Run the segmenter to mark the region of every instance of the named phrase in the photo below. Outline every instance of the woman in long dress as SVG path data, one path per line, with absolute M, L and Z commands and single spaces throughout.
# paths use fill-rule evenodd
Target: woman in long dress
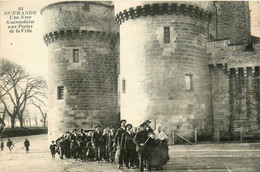
M 156 130 L 154 131 L 155 141 L 155 147 L 154 152 L 156 155 L 156 159 L 153 160 L 157 161 L 157 168 L 162 169 L 162 166 L 166 164 L 169 160 L 168 147 L 167 141 L 168 143 L 168 138 L 167 136 L 162 129 L 164 127 L 160 124 L 157 124 L 156 126 Z

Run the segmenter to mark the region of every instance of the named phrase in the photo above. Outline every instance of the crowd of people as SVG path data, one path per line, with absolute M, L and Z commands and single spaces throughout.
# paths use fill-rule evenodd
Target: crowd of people
M 146 170 L 150 172 L 152 167 L 160 168 L 168 162 L 169 158 L 168 153 L 167 138 L 166 134 L 162 130 L 162 124 L 157 124 L 155 132 L 150 126 L 151 121 L 147 120 L 138 127 L 134 127 L 130 124 L 126 124 L 126 120 L 120 120 L 120 127 L 115 131 L 114 126 L 106 128 L 102 131 L 100 125 L 95 126 L 95 131 L 84 131 L 82 128 L 79 132 L 76 128 L 71 132 L 68 131 L 55 141 L 52 141 L 50 147 L 52 158 L 55 158 L 55 154 L 58 153 L 61 159 L 65 158 L 73 158 L 77 160 L 83 161 L 87 160 L 92 161 L 97 161 L 97 163 L 106 162 L 114 164 L 117 155 L 118 168 L 123 168 L 124 166 L 127 168 L 138 168 L 142 171 Z

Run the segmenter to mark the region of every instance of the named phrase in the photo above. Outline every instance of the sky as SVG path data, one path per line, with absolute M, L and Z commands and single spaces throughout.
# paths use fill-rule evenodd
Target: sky
M 42 30 L 42 17 L 40 13 L 40 9 L 46 5 L 50 3 L 46 1 L 44 2 L 37 1 L 39 2 L 26 1 L 22 2 L 14 1 L 0 1 L 1 22 L 1 26 L 0 55 L 1 58 L 7 58 L 19 64 L 25 68 L 28 72 L 36 75 L 40 75 L 47 79 L 48 75 L 48 59 L 47 48 L 43 41 Z M 36 10 L 38 15 L 33 15 L 32 18 L 35 22 L 32 29 L 32 33 L 9 33 L 8 27 L 6 23 L 9 19 L 10 15 L 3 15 L 7 11 L 11 11 L 18 10 L 19 7 L 23 7 L 24 12 L 28 10 L 32 11 Z
M 47 81 L 48 77 L 48 58 L 47 47 L 43 41 L 43 33 L 42 28 L 44 27 L 42 23 L 42 17 L 40 13 L 40 10 L 47 5 L 55 1 L 27 1 L 23 0 L 17 1 L 0 1 L 0 5 L 1 19 L 0 17 L 1 25 L 0 30 L 1 34 L 0 47 L 0 58 L 7 58 L 19 64 L 25 68 L 29 72 L 36 75 L 42 75 Z M 10 16 L 3 14 L 7 11 L 11 11 L 18 10 L 19 7 L 23 7 L 23 10 L 37 11 L 37 15 L 33 15 L 32 18 L 35 22 L 32 29 L 32 33 L 9 33 L 8 27 L 6 23 Z M 250 2 L 250 6 L 252 11 L 252 16 L 258 16 L 257 21 L 252 24 L 252 28 L 256 28 L 258 25 L 258 29 L 253 29 L 252 34 L 256 36 L 260 36 L 259 21 L 259 7 L 257 8 L 258 1 Z

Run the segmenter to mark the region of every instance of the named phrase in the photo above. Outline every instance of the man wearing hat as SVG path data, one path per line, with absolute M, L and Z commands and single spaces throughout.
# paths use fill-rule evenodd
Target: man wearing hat
M 151 122 L 146 121 L 140 125 L 140 130 L 135 136 L 133 141 L 136 145 L 136 151 L 138 152 L 139 158 L 139 162 L 140 172 L 144 171 L 144 165 L 145 161 L 147 161 L 146 165 L 147 169 L 147 171 L 151 171 L 151 156 L 149 152 L 150 152 L 149 144 L 150 144 L 149 140 L 150 140 L 148 136 L 149 134 L 148 129 L 149 131 L 149 123 Z
M 127 124 L 126 127 L 126 131 L 122 136 L 121 146 L 120 147 L 121 149 L 124 153 L 124 162 L 126 167 L 129 168 L 133 168 L 134 156 L 135 149 L 135 145 L 133 141 L 134 135 L 134 133 L 130 130 L 132 129 L 132 125 L 131 124 Z M 130 167 L 129 165 L 130 163 Z
M 123 150 L 122 152 L 120 148 L 122 136 L 125 131 L 125 128 L 126 120 L 121 120 L 120 122 L 120 126 L 121 126 L 117 131 L 115 137 L 115 146 L 117 147 L 117 151 L 119 151 L 118 161 L 119 165 L 118 163 L 118 168 L 124 167 L 123 166 L 123 158 L 124 154 Z
M 98 124 L 95 128 L 95 130 L 92 136 L 92 141 L 93 145 L 95 148 L 95 154 L 96 160 L 99 164 L 102 161 L 100 153 L 101 153 L 101 143 L 102 145 L 101 141 L 102 135 L 101 130 L 100 132 L 101 126 L 99 125 Z
M 153 129 L 150 127 L 151 121 L 149 120 L 147 120 L 144 122 L 146 126 L 146 131 L 147 129 L 148 133 L 153 133 Z

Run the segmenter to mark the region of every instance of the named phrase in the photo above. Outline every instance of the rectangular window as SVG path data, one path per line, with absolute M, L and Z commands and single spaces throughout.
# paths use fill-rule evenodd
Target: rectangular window
M 75 63 L 79 62 L 79 49 L 73 49 L 73 62 Z
M 59 86 L 58 88 L 57 86 L 57 99 L 60 100 L 64 99 L 64 87 L 63 86 Z
M 192 88 L 192 75 L 185 75 L 185 86 L 186 90 L 191 90 Z
M 84 5 L 84 11 L 89 11 L 89 5 L 90 4 L 86 3 Z
M 170 43 L 170 27 L 164 27 L 164 43 Z
M 122 81 L 122 93 L 125 93 L 126 91 L 126 82 L 124 78 Z

